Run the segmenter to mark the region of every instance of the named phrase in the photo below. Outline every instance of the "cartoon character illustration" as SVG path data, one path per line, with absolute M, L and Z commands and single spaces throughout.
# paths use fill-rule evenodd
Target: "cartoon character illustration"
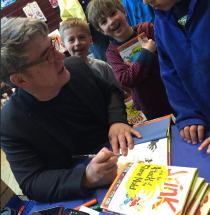
M 160 139 L 156 140 L 151 141 L 151 142 L 148 146 L 149 149 L 153 152 L 157 149 L 157 145 L 156 144 L 159 140 Z
M 135 206 L 135 210 L 136 208 L 139 212 L 140 211 L 144 208 L 145 204 L 146 201 L 142 199 L 144 198 L 137 196 L 136 195 L 133 199 L 132 196 L 130 199 L 127 191 L 126 195 L 126 199 L 124 200 L 123 204 L 120 204 L 119 206 L 122 211 L 123 209 L 123 205 L 127 205 L 127 204 L 132 207 Z
M 146 201 L 142 199 L 144 198 L 141 197 L 137 197 L 133 199 L 129 204 L 129 206 L 135 206 L 135 210 L 136 208 L 139 212 L 140 211 L 144 208 L 145 204 Z

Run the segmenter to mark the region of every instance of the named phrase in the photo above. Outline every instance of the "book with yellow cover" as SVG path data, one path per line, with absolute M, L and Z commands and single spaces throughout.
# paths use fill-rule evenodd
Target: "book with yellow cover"
M 151 215 L 155 214 L 160 215 L 164 214 L 171 215 L 181 215 L 183 209 L 191 190 L 192 190 L 198 175 L 198 169 L 194 168 L 170 166 L 150 164 L 136 163 L 129 162 L 125 165 L 114 181 L 106 195 L 100 207 L 111 212 L 128 215 L 148 214 Z
M 146 41 L 147 43 L 148 39 L 144 31 L 143 33 L 142 33 L 134 38 L 130 40 L 124 44 L 120 46 L 117 48 L 119 53 L 124 61 L 125 62 L 134 63 L 138 57 L 141 53 L 142 49 L 142 47 L 139 41 L 138 42 L 138 37 L 141 37 L 145 43 Z
M 128 122 L 130 125 L 134 125 L 139 124 L 146 121 L 147 120 L 145 116 L 142 111 L 137 110 L 134 105 L 132 98 L 133 97 L 128 97 L 130 98 L 127 98 L 124 102 L 126 106 L 127 118 Z

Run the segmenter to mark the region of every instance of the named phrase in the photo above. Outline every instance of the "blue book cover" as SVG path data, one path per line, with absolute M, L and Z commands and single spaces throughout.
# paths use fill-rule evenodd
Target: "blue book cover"
M 133 137 L 134 145 L 150 141 L 159 139 L 166 138 L 167 137 L 167 133 L 170 126 L 171 119 L 171 115 L 168 115 L 166 116 L 152 120 L 149 121 L 133 127 L 136 130 L 142 135 L 142 138 L 140 139 L 134 136 Z

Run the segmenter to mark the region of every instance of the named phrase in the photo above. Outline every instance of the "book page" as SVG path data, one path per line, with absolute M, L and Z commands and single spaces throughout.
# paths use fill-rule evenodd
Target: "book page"
M 151 163 L 152 164 L 167 165 L 168 163 L 167 157 L 168 153 L 168 145 L 167 138 L 163 138 L 163 139 L 156 140 L 144 143 L 139 144 L 134 146 L 135 147 L 131 150 L 128 149 L 128 155 L 126 156 L 121 156 L 119 157 L 117 165 L 118 165 L 118 172 L 121 170 L 124 165 L 128 162 L 134 162 L 141 161 L 147 164 Z

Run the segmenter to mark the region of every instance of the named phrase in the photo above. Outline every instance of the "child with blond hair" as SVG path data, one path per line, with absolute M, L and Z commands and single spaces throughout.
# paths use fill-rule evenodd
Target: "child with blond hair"
M 174 112 L 169 103 L 163 83 L 161 79 L 158 59 L 158 55 L 156 51 L 156 45 L 154 41 L 154 27 L 152 23 L 146 22 L 140 24 L 134 27 L 130 27 L 126 19 L 127 15 L 124 7 L 119 0 L 92 0 L 88 5 L 87 12 L 89 20 L 98 31 L 115 39 L 109 46 L 106 52 L 107 58 L 119 82 L 123 85 L 130 88 L 135 107 L 139 110 L 143 111 L 148 120 L 163 116 Z M 149 40 L 145 44 L 141 38 L 138 38 L 142 45 L 142 51 L 141 53 L 133 65 L 129 65 L 125 64 L 117 49 L 118 47 L 142 33 L 145 32 Z

